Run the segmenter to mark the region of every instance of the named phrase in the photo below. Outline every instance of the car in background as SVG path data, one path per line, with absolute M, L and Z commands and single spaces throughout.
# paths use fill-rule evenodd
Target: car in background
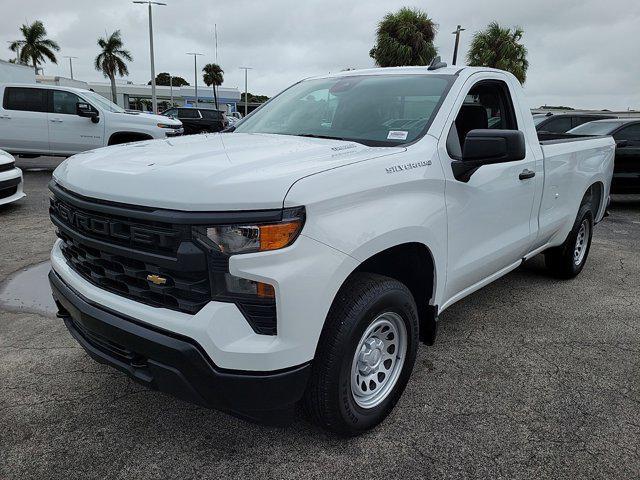
M 23 180 L 22 171 L 16 167 L 14 157 L 10 154 L 0 149 L 0 205 L 4 205 L 19 200 L 25 196 L 22 186 L 23 184 Z
M 596 136 L 609 135 L 613 137 L 616 143 L 614 170 L 611 189 L 611 193 L 618 194 L 640 194 L 640 118 L 626 118 L 624 119 L 602 120 L 595 121 L 578 126 L 566 133 L 578 135 L 592 135 Z
M 26 157 L 33 157 L 42 155 L 63 156 L 70 156 L 80 152 L 106 146 L 142 140 L 161 139 L 182 134 L 182 125 L 179 121 L 153 114 L 129 113 L 111 101 L 92 91 L 76 88 L 34 84 L 0 84 L 0 148 L 10 153 Z
M 561 133 L 565 133 L 569 130 L 585 123 L 597 120 L 608 119 L 616 119 L 615 115 L 599 114 L 570 113 L 566 114 L 549 114 L 538 114 L 534 115 L 534 124 L 538 132 Z
M 162 112 L 162 115 L 180 120 L 184 127 L 184 134 L 194 134 L 218 132 L 224 130 L 230 124 L 224 111 L 215 109 L 196 107 L 175 107 Z

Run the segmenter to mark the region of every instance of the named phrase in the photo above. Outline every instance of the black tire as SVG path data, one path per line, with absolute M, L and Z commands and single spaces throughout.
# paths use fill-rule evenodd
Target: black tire
M 545 254 L 545 263 L 547 268 L 552 275 L 558 278 L 565 279 L 571 279 L 578 275 L 583 269 L 587 259 L 591 244 L 594 222 L 592 208 L 590 203 L 583 203 L 580 208 L 573 227 L 564 243 L 560 246 L 548 250 Z M 579 262 L 576 261 L 575 253 L 577 240 L 584 222 L 588 225 L 588 233 L 585 235 L 584 252 Z
M 304 397 L 305 410 L 314 422 L 324 428 L 342 435 L 356 435 L 374 427 L 388 415 L 398 401 L 410 377 L 416 357 L 419 331 L 416 305 L 413 296 L 404 284 L 393 279 L 376 274 L 356 273 L 341 288 L 329 311 L 317 349 L 313 364 L 311 378 Z M 356 403 L 351 385 L 351 368 L 356 349 L 367 328 L 383 313 L 398 314 L 406 329 L 406 350 L 403 363 L 395 383 L 381 403 L 370 408 L 363 408 Z

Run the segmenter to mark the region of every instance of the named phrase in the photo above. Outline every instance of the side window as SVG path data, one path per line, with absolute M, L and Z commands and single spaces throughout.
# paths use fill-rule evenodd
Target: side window
M 178 118 L 193 119 L 199 119 L 200 117 L 199 113 L 197 109 L 186 108 L 182 109 L 182 108 L 178 110 Z
M 640 142 L 640 124 L 633 124 L 622 129 L 613 135 L 615 140 L 624 140 L 636 142 Z
M 550 120 L 539 130 L 552 133 L 565 133 L 572 128 L 572 124 L 571 117 L 559 117 Z
M 57 90 L 53 90 L 53 113 L 75 115 L 76 113 L 76 105 L 78 102 L 87 103 L 76 95 L 70 92 L 63 91 Z
M 173 108 L 162 113 L 164 116 L 175 117 L 177 116 L 177 109 Z
M 3 104 L 4 109 L 9 110 L 40 112 L 48 112 L 48 89 L 13 87 L 7 87 L 5 90 Z
M 460 109 L 447 138 L 447 148 L 449 155 L 453 158 L 461 158 L 462 150 L 466 136 L 471 130 L 480 129 L 495 129 L 518 130 L 514 107 L 508 87 L 504 82 L 497 80 L 487 80 L 480 82 L 473 86 L 467 95 L 463 104 Z
M 218 111 L 214 110 L 201 110 L 200 112 L 202 116 L 202 118 L 210 120 L 220 120 L 222 115 L 222 113 Z

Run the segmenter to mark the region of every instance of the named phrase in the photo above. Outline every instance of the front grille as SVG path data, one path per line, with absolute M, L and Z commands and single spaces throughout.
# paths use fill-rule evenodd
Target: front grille
M 148 305 L 194 314 L 212 300 L 235 303 L 256 333 L 266 335 L 277 335 L 276 300 L 258 300 L 249 296 L 226 294 L 224 275 L 229 273 L 229 257 L 219 252 L 213 252 L 192 239 L 192 225 L 238 223 L 236 217 L 230 220 L 227 212 L 209 220 L 209 214 L 192 213 L 127 206 L 78 196 L 53 183 L 50 187 L 54 195 L 51 199 L 50 216 L 62 241 L 61 250 L 69 266 L 87 281 L 105 290 Z M 258 211 L 255 215 L 263 221 L 272 219 L 272 211 Z
M 70 266 L 86 280 L 104 289 L 149 305 L 173 309 L 192 314 L 198 312 L 211 298 L 208 275 L 206 271 L 186 272 L 177 272 L 160 268 L 156 265 L 126 256 L 113 254 L 90 247 L 60 232 L 59 236 L 63 239 L 62 252 Z M 146 278 L 150 275 L 156 275 L 164 280 L 164 284 L 154 284 Z
M 11 162 L 9 163 L 0 165 L 0 172 L 3 172 L 13 170 L 15 167 L 15 162 Z
M 79 233 L 94 239 L 139 250 L 162 253 L 162 254 L 175 253 L 182 239 L 188 237 L 189 232 L 187 227 L 179 225 L 162 224 L 158 222 L 146 222 L 141 220 L 111 215 L 106 215 L 72 205 L 57 198 L 52 198 L 50 204 L 50 214 L 68 227 Z

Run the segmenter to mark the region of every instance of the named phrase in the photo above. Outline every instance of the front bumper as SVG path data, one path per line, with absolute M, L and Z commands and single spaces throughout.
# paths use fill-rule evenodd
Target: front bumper
M 294 404 L 302 398 L 310 372 L 310 363 L 279 371 L 272 371 L 267 373 L 231 371 L 217 368 L 199 344 L 192 339 L 148 325 L 96 305 L 70 287 L 53 270 L 48 274 L 54 298 L 59 308 L 58 316 L 63 319 L 71 334 L 93 359 L 115 367 L 146 386 L 196 404 L 225 411 L 247 419 L 263 422 L 281 424 L 291 417 L 290 413 Z
M 168 137 L 173 137 L 180 136 L 184 134 L 184 129 L 182 126 L 181 128 L 175 129 L 168 129 L 165 133 L 167 138 Z
M 14 168 L 5 172 L 0 172 L 0 205 L 11 203 L 24 197 L 23 188 L 23 182 L 22 171 L 18 168 Z

